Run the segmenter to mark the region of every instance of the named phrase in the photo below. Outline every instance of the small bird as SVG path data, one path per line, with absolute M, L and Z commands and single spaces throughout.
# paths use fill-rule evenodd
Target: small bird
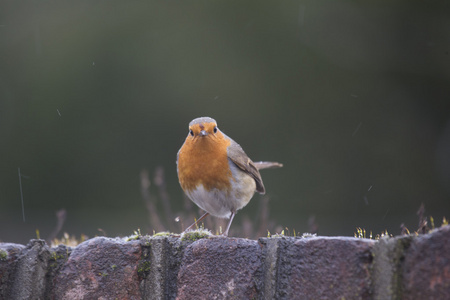
M 192 120 L 189 124 L 189 133 L 177 156 L 177 171 L 180 184 L 185 193 L 198 206 L 207 212 L 184 231 L 189 230 L 209 214 L 217 217 L 230 219 L 223 235 L 228 236 L 229 229 L 236 212 L 246 206 L 256 191 L 264 195 L 265 190 L 259 169 L 278 167 L 282 167 L 282 164 L 274 162 L 253 162 L 246 154 L 239 144 L 218 129 L 216 121 L 209 117 L 202 117 Z

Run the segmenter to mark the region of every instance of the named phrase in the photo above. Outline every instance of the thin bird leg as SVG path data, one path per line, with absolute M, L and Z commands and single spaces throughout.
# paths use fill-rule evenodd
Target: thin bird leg
M 185 232 L 193 228 L 198 222 L 202 221 L 205 217 L 209 215 L 209 213 L 207 212 L 204 214 L 197 220 L 191 225 L 186 229 L 183 231 Z
M 228 236 L 228 233 L 232 222 L 235 215 L 235 212 L 231 212 L 230 219 L 230 220 L 227 226 L 226 230 L 223 234 L 223 236 Z

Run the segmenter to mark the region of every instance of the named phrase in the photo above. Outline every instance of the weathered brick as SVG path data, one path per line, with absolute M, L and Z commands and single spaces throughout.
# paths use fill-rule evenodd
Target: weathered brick
M 450 225 L 425 235 L 384 238 L 378 241 L 343 237 L 326 237 L 292 238 L 286 237 L 262 238 L 257 241 L 243 239 L 215 237 L 194 241 L 183 241 L 176 237 L 145 237 L 127 242 L 123 239 L 94 238 L 72 248 L 61 245 L 50 249 L 43 240 L 32 240 L 26 247 L 21 245 L 0 243 L 0 299 L 208 299 L 427 299 L 450 299 Z
M 11 243 L 0 243 L 0 299 L 6 299 L 10 296 L 12 284 L 14 283 L 15 278 L 15 274 L 18 257 L 20 253 L 25 247 L 24 245 L 15 244 Z
M 371 250 L 376 241 L 344 237 L 312 237 L 310 238 L 286 238 L 280 239 L 278 258 L 278 264 L 277 285 L 275 297 L 283 299 L 371 299 L 371 284 L 370 270 L 372 259 Z
M 185 248 L 192 241 L 183 241 L 179 238 L 163 236 L 165 237 L 144 237 L 140 240 L 142 248 L 142 258 L 139 263 L 138 271 L 140 283 L 141 294 L 143 299 L 175 299 L 177 291 L 177 278 Z
M 408 249 L 405 250 L 402 272 L 403 285 L 402 292 L 402 299 L 450 299 L 450 226 L 446 226 L 432 232 L 432 233 L 416 237 L 411 243 Z
M 54 289 L 51 298 L 58 299 L 141 299 L 137 269 L 139 261 L 141 257 L 141 249 L 139 241 L 126 242 L 121 239 L 115 239 L 98 237 L 82 243 L 75 248 L 68 259 L 54 279 Z
M 374 257 L 372 269 L 373 293 L 375 300 L 383 300 L 400 299 L 402 294 L 402 270 L 405 252 L 405 250 L 409 247 L 413 237 L 411 236 L 401 236 L 393 238 L 386 236 L 377 241 L 377 242 L 373 248 L 372 253 Z
M 8 299 L 44 299 L 47 286 L 46 276 L 48 272 L 48 264 L 50 257 L 50 249 L 47 245 L 44 240 L 31 240 L 27 245 L 20 253 L 17 258 L 17 263 L 14 276 L 15 280 L 11 285 L 11 292 Z
M 257 299 L 260 288 L 259 278 L 261 278 L 261 248 L 257 241 L 244 239 L 232 238 L 221 238 L 204 239 L 198 240 L 187 247 L 178 276 L 178 290 L 177 299 Z

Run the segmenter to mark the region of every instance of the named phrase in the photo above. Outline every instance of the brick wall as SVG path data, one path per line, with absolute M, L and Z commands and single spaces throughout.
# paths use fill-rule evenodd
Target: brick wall
M 63 246 L 51 248 L 42 240 L 31 240 L 27 246 L 0 242 L 0 299 L 450 299 L 450 226 L 445 226 L 429 234 L 417 236 L 405 236 L 375 240 L 341 237 L 315 237 L 303 238 L 281 237 L 252 240 L 236 238 L 210 237 L 194 241 L 171 237 L 142 237 L 137 240 L 99 237 L 88 240 L 74 248 Z

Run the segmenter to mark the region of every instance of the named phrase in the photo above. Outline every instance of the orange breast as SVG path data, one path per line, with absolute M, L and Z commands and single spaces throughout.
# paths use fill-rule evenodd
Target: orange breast
M 178 155 L 178 175 L 181 187 L 185 190 L 191 191 L 201 184 L 208 191 L 213 189 L 226 190 L 231 188 L 232 175 L 228 164 L 227 149 L 231 142 L 226 139 L 220 131 L 215 135 L 210 135 L 193 139 L 187 138 Z

